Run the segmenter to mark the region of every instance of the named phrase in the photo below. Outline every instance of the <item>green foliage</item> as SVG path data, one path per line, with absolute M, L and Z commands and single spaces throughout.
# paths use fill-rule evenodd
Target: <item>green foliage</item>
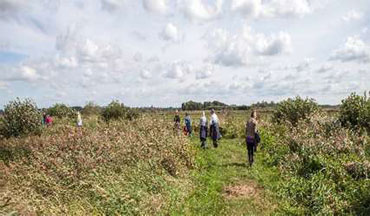
M 290 128 L 285 125 L 271 125 L 268 132 L 276 139 L 272 142 L 268 142 L 264 149 L 267 156 L 266 165 L 278 167 L 285 181 L 276 191 L 281 198 L 290 198 L 289 204 L 279 210 L 284 215 L 296 214 L 294 207 L 298 207 L 303 215 L 311 214 L 318 215 L 365 215 L 370 210 L 360 206 L 363 202 L 367 203 L 369 199 L 368 190 L 360 190 L 354 189 L 367 183 L 370 176 L 370 164 L 365 152 L 369 145 L 365 133 L 364 135 L 358 134 L 348 129 L 335 126 L 327 126 L 331 124 L 332 119 L 323 115 L 316 115 L 308 121 L 299 121 L 295 128 Z M 265 140 L 265 132 L 263 132 L 261 138 Z M 365 201 L 361 199 L 365 196 Z
M 119 102 L 120 101 L 113 100 L 108 106 L 103 109 L 102 114 L 103 119 L 108 122 L 108 121 L 113 120 L 125 119 L 132 120 L 137 118 L 140 116 L 138 111 L 133 109 L 127 108 L 129 107 L 124 106 L 124 104 Z
M 18 98 L 17 99 L 8 103 L 5 107 L 3 115 L 0 119 L 0 134 L 5 137 L 10 137 L 14 136 L 15 137 L 23 135 L 32 134 L 41 132 L 42 124 L 42 118 L 40 113 L 36 105 L 32 100 L 28 99 L 22 100 Z
M 71 108 L 64 104 L 58 104 L 58 103 L 47 109 L 46 113 L 51 116 L 62 118 L 74 118 L 76 114 L 76 112 Z
M 124 119 L 127 111 L 127 108 L 123 105 L 125 104 L 118 102 L 120 101 L 112 101 L 108 106 L 103 109 L 102 113 L 102 117 L 103 117 L 105 121 L 109 121 L 115 119 L 115 120 L 120 119 Z
M 339 121 L 345 126 L 355 128 L 364 128 L 370 131 L 370 98 L 367 97 L 366 93 L 362 96 L 357 95 L 353 92 L 350 96 L 343 100 L 342 99 L 342 103 L 340 107 L 339 116 Z
M 183 103 L 182 104 L 182 110 L 200 110 L 204 109 L 204 108 L 203 104 L 199 102 L 195 102 L 190 100 L 190 101 Z
M 278 103 L 276 109 L 273 114 L 273 121 L 277 123 L 279 123 L 288 122 L 294 126 L 296 126 L 298 122 L 298 121 L 303 120 L 310 118 L 313 114 L 317 113 L 320 109 L 318 105 L 315 101 L 314 99 L 303 99 L 299 96 L 293 99 L 290 98 L 281 102 Z
M 189 101 L 181 104 L 183 105 L 181 106 L 182 110 L 200 110 L 213 109 L 211 108 L 218 110 L 222 109 L 229 108 L 229 105 L 226 104 L 218 101 L 208 102 L 204 102 L 203 104 L 199 102 Z
M 101 107 L 93 102 L 88 102 L 83 108 L 81 111 L 82 114 L 85 115 L 97 115 L 101 113 L 102 109 Z

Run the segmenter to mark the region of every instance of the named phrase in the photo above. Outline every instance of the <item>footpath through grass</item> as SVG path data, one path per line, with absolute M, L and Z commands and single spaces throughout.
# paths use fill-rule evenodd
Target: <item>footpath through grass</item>
M 279 202 L 272 192 L 278 185 L 280 180 L 278 172 L 274 168 L 263 166 L 263 153 L 259 150 L 255 157 L 255 163 L 252 168 L 247 165 L 246 147 L 243 139 L 222 139 L 218 148 L 215 150 L 209 141 L 207 150 L 199 149 L 196 161 L 198 168 L 193 172 L 194 184 L 194 190 L 181 207 L 180 209 L 174 210 L 173 215 L 268 215 L 273 213 L 278 207 Z M 192 143 L 198 146 L 199 142 L 197 138 L 193 136 Z

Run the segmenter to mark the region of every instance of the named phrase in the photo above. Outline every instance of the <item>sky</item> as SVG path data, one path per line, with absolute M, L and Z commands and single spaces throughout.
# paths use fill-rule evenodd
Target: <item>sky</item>
M 154 0 L 0 0 L 0 108 L 17 97 L 31 98 L 42 108 L 58 103 L 64 103 L 72 106 L 83 105 L 90 101 L 104 106 L 113 100 L 118 100 L 129 106 L 179 107 L 183 101 L 210 101 L 217 100 L 230 104 L 249 104 L 259 101 L 277 101 L 296 96 L 314 98 L 321 104 L 338 104 L 353 91 L 359 94 L 370 90 L 370 1 L 364 0 Z

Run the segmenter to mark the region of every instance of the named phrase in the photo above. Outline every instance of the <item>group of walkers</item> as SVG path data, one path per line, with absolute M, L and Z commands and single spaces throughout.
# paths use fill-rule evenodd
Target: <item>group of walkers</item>
M 53 118 L 49 115 L 45 113 L 43 113 L 43 115 L 42 124 L 48 127 L 51 126 L 52 126 L 53 122 Z M 83 123 L 82 122 L 82 118 L 80 112 L 77 112 L 77 120 L 76 118 L 77 127 L 82 127 Z
M 209 125 L 210 124 L 208 131 L 208 123 L 206 115 L 203 110 L 202 115 L 200 118 L 199 125 L 199 135 L 201 143 L 201 148 L 206 149 L 207 147 L 207 136 L 211 137 L 213 144 L 214 148 L 218 148 L 218 142 L 222 136 L 220 132 L 219 121 L 218 116 L 212 108 Z M 245 127 L 246 141 L 248 156 L 248 162 L 251 167 L 254 161 L 254 153 L 256 152 L 258 143 L 260 142 L 260 137 L 257 128 L 258 123 L 257 120 L 257 113 L 253 110 L 250 117 L 246 123 Z M 192 126 L 191 119 L 190 115 L 186 112 L 184 120 L 185 124 L 183 131 L 185 135 L 192 136 Z M 181 130 L 181 118 L 177 109 L 174 117 L 175 127 L 176 130 Z

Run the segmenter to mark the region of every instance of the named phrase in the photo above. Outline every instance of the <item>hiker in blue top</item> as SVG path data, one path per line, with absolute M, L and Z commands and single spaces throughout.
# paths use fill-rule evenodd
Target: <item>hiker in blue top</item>
M 185 123 L 187 134 L 187 135 L 191 136 L 192 135 L 192 131 L 191 120 L 190 116 L 187 112 L 185 116 L 185 117 L 184 121 L 185 119 Z

